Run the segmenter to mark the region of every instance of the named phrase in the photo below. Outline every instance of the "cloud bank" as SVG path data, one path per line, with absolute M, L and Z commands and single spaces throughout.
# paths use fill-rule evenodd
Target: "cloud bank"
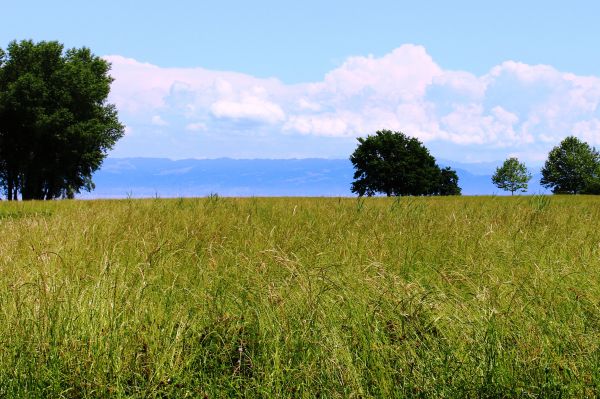
M 579 76 L 544 65 L 531 65 L 508 61 L 494 67 L 485 75 L 477 76 L 465 71 L 446 70 L 437 64 L 422 46 L 406 44 L 381 57 L 365 56 L 350 57 L 343 64 L 326 74 L 322 81 L 299 84 L 286 84 L 275 78 L 263 79 L 240 73 L 208 70 L 200 68 L 164 68 L 116 55 L 105 57 L 112 65 L 113 84 L 110 101 L 115 103 L 130 132 L 115 151 L 120 156 L 156 156 L 162 151 L 163 156 L 175 158 L 228 156 L 285 158 L 295 156 L 346 157 L 355 145 L 355 138 L 383 129 L 399 130 L 419 138 L 434 149 L 436 155 L 455 160 L 493 160 L 516 154 L 527 160 L 541 160 L 549 149 L 567 135 L 574 134 L 594 145 L 600 145 L 600 78 L 595 76 Z

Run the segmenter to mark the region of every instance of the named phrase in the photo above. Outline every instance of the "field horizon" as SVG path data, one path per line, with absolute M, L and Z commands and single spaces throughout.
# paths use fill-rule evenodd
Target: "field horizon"
M 229 158 L 207 159 L 186 159 L 174 160 L 163 158 L 107 158 L 101 169 L 94 174 L 95 190 L 77 195 L 83 199 L 118 198 L 149 198 L 158 196 L 166 198 L 189 197 L 203 197 L 213 193 L 225 196 L 239 197 L 260 196 L 274 197 L 287 196 L 353 196 L 350 190 L 354 169 L 351 162 L 347 159 L 303 158 L 295 159 L 235 159 Z M 501 162 L 475 163 L 469 164 L 440 159 L 439 164 L 443 167 L 449 166 L 456 169 L 459 179 L 459 183 L 464 195 L 511 195 L 495 187 L 491 180 L 492 175 Z M 529 185 L 528 194 L 550 193 L 538 183 L 541 177 L 538 164 L 531 167 L 534 175 Z

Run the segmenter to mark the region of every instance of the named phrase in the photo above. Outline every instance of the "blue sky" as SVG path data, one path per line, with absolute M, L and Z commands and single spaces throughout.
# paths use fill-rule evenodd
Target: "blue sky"
M 14 39 L 59 40 L 69 47 L 85 45 L 112 62 L 115 81 L 110 100 L 118 105 L 122 121 L 127 125 L 127 133 L 110 156 L 156 156 L 174 158 L 211 158 L 224 156 L 241 158 L 346 157 L 356 146 L 356 138 L 386 127 L 419 137 L 437 157 L 464 162 L 500 160 L 512 154 L 534 163 L 542 162 L 549 149 L 568 134 L 576 134 L 592 144 L 600 146 L 600 54 L 598 50 L 600 3 L 589 1 L 553 2 L 407 1 L 218 1 L 106 1 L 100 2 L 62 1 L 25 1 L 4 3 L 0 37 L 1 48 Z

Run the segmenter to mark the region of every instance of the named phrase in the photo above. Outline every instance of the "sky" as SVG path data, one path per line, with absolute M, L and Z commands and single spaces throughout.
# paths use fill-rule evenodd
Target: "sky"
M 115 157 L 216 158 L 347 158 L 357 145 L 356 139 L 382 129 L 398 130 L 421 139 L 436 157 L 459 162 L 499 161 L 511 155 L 533 164 L 542 163 L 550 149 L 570 133 L 600 147 L 600 54 L 598 50 L 600 3 L 591 1 L 409 1 L 218 1 L 24 1 L 3 3 L 3 20 L 0 26 L 0 48 L 16 39 L 57 40 L 69 47 L 86 46 L 112 63 L 113 84 L 109 102 L 116 104 L 127 133 L 108 155 Z

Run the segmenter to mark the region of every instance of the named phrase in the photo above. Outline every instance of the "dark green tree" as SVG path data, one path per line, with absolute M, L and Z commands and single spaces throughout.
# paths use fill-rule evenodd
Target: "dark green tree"
M 581 193 L 585 194 L 589 194 L 600 195 L 600 162 L 599 162 L 597 167 L 595 173 L 588 177 L 586 187 L 584 191 Z
M 370 196 L 380 193 L 390 196 L 423 195 L 437 195 L 441 193 L 440 186 L 442 179 L 442 173 L 434 158 L 418 139 L 409 137 L 402 133 L 388 130 L 383 130 L 363 138 L 358 138 L 359 144 L 350 158 L 355 170 L 354 177 L 355 181 L 352 183 L 351 190 L 361 196 Z M 445 182 L 451 185 L 453 180 L 457 182 L 457 175 L 450 176 L 447 170 L 444 174 Z
M 598 193 L 600 186 L 600 155 L 597 150 L 586 143 L 573 136 L 569 136 L 562 141 L 559 146 L 554 147 L 550 152 L 542 170 L 542 175 L 541 184 L 546 187 L 552 189 L 553 193 L 575 194 Z
M 442 196 L 461 195 L 461 189 L 458 185 L 458 181 L 459 179 L 457 173 L 449 167 L 446 167 L 440 170 L 440 174 L 438 190 L 436 194 Z
M 124 126 L 119 122 L 115 106 L 106 102 L 112 80 L 108 74 L 111 64 L 92 54 L 88 48 L 64 50 L 63 45 L 57 42 L 12 41 L 5 52 L 0 50 L 0 185 L 9 200 L 17 199 L 19 192 L 23 200 L 36 199 L 71 198 L 82 189 L 89 191 L 93 189 L 92 175 L 100 166 L 108 151 L 124 133 Z
M 506 160 L 505 160 L 502 166 L 497 168 L 492 178 L 492 182 L 499 188 L 506 191 L 510 191 L 513 196 L 515 191 L 520 191 L 524 192 L 527 191 L 528 183 L 532 177 L 525 164 L 520 162 L 517 158 L 512 157 Z

